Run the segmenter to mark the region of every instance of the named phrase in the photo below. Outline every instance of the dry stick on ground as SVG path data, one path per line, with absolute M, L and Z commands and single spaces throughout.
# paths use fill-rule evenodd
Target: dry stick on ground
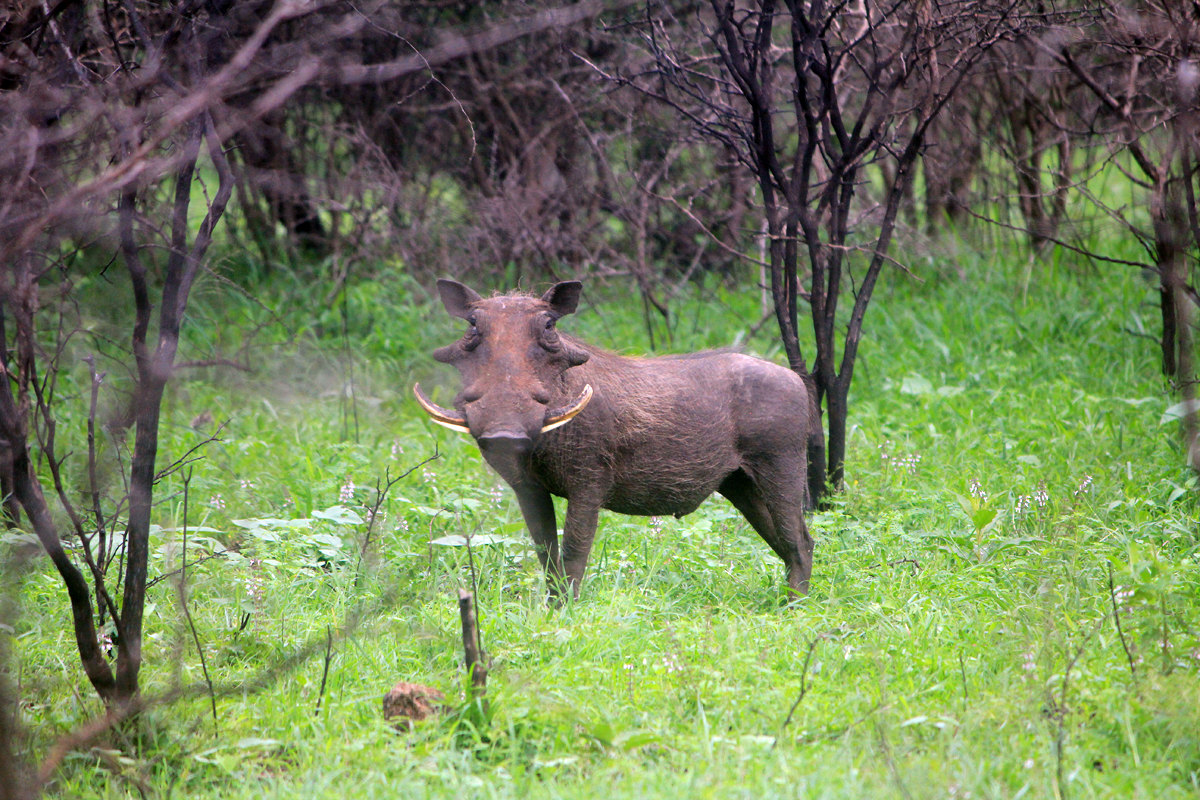
M 219 722 L 215 695 L 211 678 L 208 671 L 205 654 L 188 604 L 186 579 L 187 579 L 187 518 L 190 482 L 193 477 L 190 469 L 183 479 L 183 524 L 182 551 L 180 575 L 177 588 L 180 605 L 192 635 L 200 661 L 205 682 L 207 684 L 214 724 L 215 732 L 219 733 Z
M 472 531 L 465 536 L 469 567 L 471 574 L 471 591 L 472 597 L 478 597 L 478 592 L 477 575 L 473 555 L 472 539 L 476 531 Z M 483 651 L 481 638 L 476 630 L 475 640 L 479 650 Z M 476 629 L 478 620 L 478 609 L 476 606 L 475 613 L 475 617 Z
M 459 603 L 465 664 L 471 683 L 471 696 L 473 700 L 480 700 L 486 703 L 486 691 L 487 669 L 479 643 L 478 630 L 474 611 L 472 594 L 464 589 L 459 589 Z

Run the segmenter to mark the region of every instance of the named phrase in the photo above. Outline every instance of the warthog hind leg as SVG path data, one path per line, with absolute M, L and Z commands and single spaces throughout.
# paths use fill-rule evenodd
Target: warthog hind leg
M 794 487 L 787 481 L 772 481 L 770 474 L 754 478 L 743 469 L 739 469 L 726 478 L 718 489 L 741 513 L 786 565 L 790 590 L 797 594 L 808 594 L 813 552 L 813 541 L 807 530 L 803 517 L 806 490 L 802 481 Z M 792 470 L 780 470 L 784 477 L 792 474 Z

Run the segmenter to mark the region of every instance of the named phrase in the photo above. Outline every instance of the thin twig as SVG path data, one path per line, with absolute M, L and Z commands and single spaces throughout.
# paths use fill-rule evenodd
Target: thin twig
M 890 747 L 885 728 L 878 718 L 875 722 L 877 732 L 879 737 L 880 749 L 883 754 L 885 762 L 892 777 L 900 791 L 906 800 L 911 800 L 912 796 L 901 777 Z
M 781 726 L 781 731 L 786 729 L 792 720 L 793 716 L 795 712 L 806 695 L 808 690 L 807 675 L 808 669 L 812 655 L 817 645 L 824 638 L 824 635 L 818 635 L 811 640 L 808 646 L 802 668 L 800 691 Z
M 1046 232 L 1038 232 L 1038 235 L 1047 241 L 1088 258 L 1109 263 L 1136 267 L 1156 272 L 1158 268 L 1149 263 L 1105 256 L 1095 252 L 1079 246 L 1072 245 Z M 968 207 L 962 206 L 963 210 L 971 216 L 989 224 L 1020 233 L 1029 233 L 1028 228 L 1000 221 L 974 211 Z
M 417 469 L 422 467 L 434 460 L 440 458 L 440 454 L 435 444 L 435 453 L 403 473 L 394 479 L 390 478 L 390 467 L 386 468 L 383 484 L 377 478 L 376 487 L 376 497 L 375 502 L 368 516 L 368 527 L 364 541 L 358 555 L 355 570 L 355 585 L 358 585 L 360 567 L 364 556 L 370 544 L 379 511 L 385 501 L 387 494 L 394 485 Z
M 327 683 L 327 679 L 332 656 L 333 639 L 331 626 L 326 625 L 326 646 L 324 656 L 323 672 L 318 697 L 314 711 L 314 715 L 319 715 Z
M 147 581 L 146 588 L 148 590 L 158 583 L 180 574 L 184 570 L 180 569 L 176 569 L 158 576 Z M 219 558 L 225 558 L 225 552 L 216 552 L 191 561 L 190 567 L 194 568 L 208 561 Z
M 183 523 L 182 550 L 182 561 L 177 589 L 181 608 L 185 616 L 193 638 L 201 664 L 203 676 L 208 687 L 215 732 L 219 735 L 219 724 L 215 694 L 212 681 L 207 668 L 206 658 L 188 603 L 186 586 L 187 568 L 187 537 L 188 533 L 187 522 L 189 491 L 193 471 L 189 470 L 183 478 L 183 505 L 182 509 Z
M 964 705 L 969 701 L 967 678 L 965 668 L 965 662 L 961 649 L 958 654 L 958 658 L 960 666 L 960 672 L 962 681 Z
M 1108 567 L 1108 581 L 1109 593 L 1113 611 L 1113 616 L 1117 632 L 1126 656 L 1131 675 L 1136 685 L 1137 681 L 1136 665 L 1133 656 L 1122 627 L 1120 610 L 1116 596 L 1111 564 Z
M 103 571 L 105 562 L 107 539 L 107 522 L 102 511 L 97 476 L 95 430 L 95 423 L 98 401 L 98 391 L 107 373 L 96 373 L 94 358 L 90 355 L 82 359 L 88 364 L 91 381 L 90 406 L 87 426 L 88 436 L 88 473 L 96 530 L 99 540 L 97 550 L 97 562 Z
M 154 477 L 154 483 L 158 483 L 167 476 L 198 459 L 191 458 L 192 454 L 209 444 L 224 441 L 219 437 L 222 431 L 229 423 L 229 419 L 220 423 L 215 431 L 209 436 L 187 450 L 184 454 L 157 473 Z
M 909 558 L 901 558 L 903 559 L 892 560 L 885 563 L 890 567 L 902 564 L 907 564 L 911 566 L 913 575 L 916 575 L 920 569 L 920 564 L 918 560 Z M 883 564 L 877 563 L 865 568 L 868 571 L 878 568 Z
M 348 288 L 343 285 L 341 309 L 342 328 L 345 362 L 348 374 L 348 383 L 354 426 L 354 443 L 359 444 L 359 421 L 358 416 L 356 388 L 353 363 L 353 354 L 350 344 L 348 329 L 349 318 L 348 295 Z M 342 398 L 344 438 L 346 426 L 345 413 L 345 391 Z M 345 272 L 349 274 L 349 264 Z
M 213 359 L 196 360 L 177 362 L 172 366 L 176 370 L 187 368 L 203 368 L 208 367 L 223 366 L 232 368 L 249 373 L 254 371 L 249 365 L 240 363 L 229 359 L 219 358 Z
M 1056 723 L 1056 731 L 1054 743 L 1056 766 L 1055 774 L 1056 778 L 1055 787 L 1057 797 L 1061 800 L 1066 800 L 1066 795 L 1063 772 L 1064 768 L 1063 764 L 1065 737 L 1065 723 L 1068 711 L 1067 700 L 1071 672 L 1093 637 L 1101 629 L 1107 614 L 1096 623 L 1064 667 L 1062 686 L 1059 699 L 1055 702 L 1052 694 L 1050 701 Z

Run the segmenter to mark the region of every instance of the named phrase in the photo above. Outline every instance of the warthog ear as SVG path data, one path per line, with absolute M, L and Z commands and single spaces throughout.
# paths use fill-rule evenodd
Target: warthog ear
M 541 299 L 550 305 L 555 315 L 559 317 L 573 313 L 577 307 L 583 284 L 579 281 L 567 281 L 558 283 L 545 293 Z
M 477 293 L 468 287 L 456 281 L 445 279 L 439 279 L 437 283 L 438 290 L 446 310 L 452 315 L 465 319 L 470 313 L 469 305 L 482 299 Z

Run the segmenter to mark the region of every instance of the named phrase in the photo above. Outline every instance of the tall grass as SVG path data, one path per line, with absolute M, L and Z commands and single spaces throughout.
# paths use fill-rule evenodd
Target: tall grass
M 200 295 L 189 328 L 193 350 L 231 349 L 251 330 L 253 374 L 212 372 L 173 385 L 167 447 L 177 455 L 212 430 L 198 416 L 229 422 L 195 468 L 189 494 L 189 560 L 219 554 L 188 569 L 190 607 L 221 695 L 215 723 L 204 694 L 151 709 L 136 725 L 65 762 L 53 791 L 69 797 L 134 797 L 140 783 L 179 797 L 1180 797 L 1196 795 L 1200 778 L 1200 657 L 1195 478 L 1184 469 L 1153 342 L 1134 333 L 1154 329 L 1150 289 L 1135 273 L 1051 263 L 1028 266 L 1023 257 L 959 254 L 887 276 L 870 311 L 852 401 L 848 486 L 812 523 L 818 541 L 812 596 L 786 607 L 782 564 L 730 506 L 717 498 L 681 521 L 604 515 L 581 598 L 560 611 L 546 608 L 542 579 L 510 491 L 485 467 L 473 443 L 428 424 L 408 396 L 414 377 L 451 395 L 458 378 L 432 363 L 428 352 L 458 334 L 429 291 L 389 268 L 339 294 L 273 275 L 254 298 L 215 287 Z M 61 586 L 46 563 L 22 581 L 14 647 L 32 753 L 99 711 L 76 664 Z M 673 351 L 735 345 L 777 356 L 770 323 L 752 337 L 760 298 L 709 284 L 678 297 L 654 337 Z M 200 684 L 200 668 L 170 577 L 154 586 L 147 618 L 146 692 Z M 598 285 L 567 329 L 619 352 L 645 353 L 650 341 L 641 311 Z M 484 645 L 493 659 L 487 712 L 464 701 L 455 589 L 477 583 Z M 380 697 L 398 679 L 444 689 L 455 712 L 399 735 L 381 719 Z M 182 495 L 178 474 L 164 484 L 152 576 L 170 575 L 181 560 Z M 364 552 L 365 527 L 337 505 L 364 518 L 386 469 L 394 476 L 437 452 L 440 456 L 393 487 Z M 335 643 L 318 713 L 327 634 Z M 493 538 L 468 550 L 455 544 L 482 533 Z M 309 645 L 313 658 L 288 660 Z

